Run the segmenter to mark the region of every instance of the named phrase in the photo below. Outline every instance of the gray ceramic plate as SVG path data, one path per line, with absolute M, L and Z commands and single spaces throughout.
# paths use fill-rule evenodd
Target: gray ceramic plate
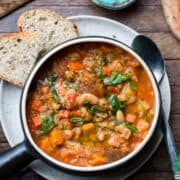
M 29 166 L 40 175 L 47 179 L 54 180 L 90 180 L 95 180 L 124 179 L 136 172 L 152 155 L 158 147 L 163 137 L 162 132 L 159 125 L 150 141 L 145 147 L 140 154 L 123 166 L 120 167 L 118 171 L 110 174 L 106 174 L 101 176 L 91 177 L 80 177 L 75 175 L 71 175 L 58 170 L 51 167 L 39 160 L 35 161 Z M 0 88 L 0 120 L 5 134 L 7 139 L 11 146 L 13 146 L 23 141 L 24 137 L 23 132 L 21 126 L 19 112 L 19 108 L 21 89 L 14 86 L 3 81 L 1 81 Z M 138 33 L 126 26 L 118 22 L 108 19 L 100 17 L 92 16 L 86 16 L 75 16 L 70 18 L 77 26 L 79 30 L 80 36 L 95 35 L 100 35 L 115 38 L 130 46 L 134 38 Z M 170 106 L 171 102 L 170 95 L 170 89 L 169 82 L 168 78 L 166 74 L 160 85 L 161 94 L 163 98 L 163 104 L 165 115 L 169 120 Z

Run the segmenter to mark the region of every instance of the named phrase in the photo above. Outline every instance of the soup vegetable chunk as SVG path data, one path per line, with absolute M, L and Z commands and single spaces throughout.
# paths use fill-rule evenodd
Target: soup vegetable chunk
M 45 152 L 52 157 L 62 162 L 78 166 L 96 166 L 106 164 L 120 159 L 132 152 L 145 138 L 151 126 L 154 115 L 155 100 L 154 93 L 151 82 L 146 72 L 137 60 L 128 53 L 117 47 L 101 43 L 86 43 L 73 46 L 58 53 L 42 67 L 40 73 L 35 79 L 33 85 L 30 90 L 27 103 L 27 114 L 28 124 L 33 138 L 36 144 Z

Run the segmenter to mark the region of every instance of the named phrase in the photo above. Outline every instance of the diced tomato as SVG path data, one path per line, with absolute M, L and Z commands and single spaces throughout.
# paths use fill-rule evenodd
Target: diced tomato
M 38 128 L 41 124 L 42 121 L 41 120 L 39 117 L 34 117 L 32 120 L 34 127 Z
M 61 118 L 69 118 L 69 111 L 65 110 L 61 110 L 63 111 L 60 111 L 58 115 L 60 119 Z
M 35 100 L 33 101 L 31 106 L 32 110 L 37 111 L 39 112 L 40 110 L 41 105 L 42 107 L 42 102 L 38 100 Z

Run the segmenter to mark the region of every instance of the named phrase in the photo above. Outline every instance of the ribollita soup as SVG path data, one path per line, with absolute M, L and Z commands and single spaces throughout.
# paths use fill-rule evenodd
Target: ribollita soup
M 34 81 L 28 96 L 27 107 L 27 118 L 30 131 L 35 142 L 42 150 L 55 159 L 68 164 L 85 167 L 90 166 L 97 166 L 113 162 L 124 157 L 136 149 L 139 144 L 144 140 L 150 129 L 154 115 L 155 103 L 154 91 L 150 80 L 146 72 L 139 62 L 127 52 L 118 47 L 102 43 L 85 43 L 69 47 L 53 56 L 41 69 Z

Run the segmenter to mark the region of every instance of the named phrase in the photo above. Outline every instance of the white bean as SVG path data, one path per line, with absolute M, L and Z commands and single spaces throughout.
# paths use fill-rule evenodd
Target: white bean
M 116 114 L 116 119 L 119 121 L 124 122 L 125 120 L 125 119 L 124 115 L 122 111 L 118 110 Z
M 82 105 L 86 103 L 95 104 L 99 103 L 98 102 L 98 98 L 94 95 L 89 93 L 85 93 L 81 95 L 82 96 L 77 97 L 77 101 L 79 105 Z

